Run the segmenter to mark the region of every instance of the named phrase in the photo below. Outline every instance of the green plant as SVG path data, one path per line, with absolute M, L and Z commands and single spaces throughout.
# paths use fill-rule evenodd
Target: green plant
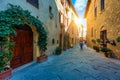
M 97 51 L 98 53 L 100 50 L 98 46 L 97 46 L 93 46 L 93 49 Z
M 120 36 L 118 36 L 116 40 L 118 41 L 116 42 L 120 42 Z
M 6 54 L 12 54 L 12 47 L 11 49 L 9 44 L 8 46 L 8 42 L 10 45 L 11 43 L 8 38 L 10 38 L 17 35 L 15 27 L 15 25 L 22 25 L 26 24 L 32 26 L 30 27 L 34 26 L 36 27 L 38 34 L 39 32 L 38 45 L 40 46 L 40 50 L 43 51 L 44 51 L 48 48 L 46 47 L 47 45 L 47 34 L 45 30 L 44 31 L 44 27 L 43 23 L 33 16 L 31 16 L 30 12 L 28 10 L 24 10 L 19 6 L 17 6 L 10 4 L 9 3 L 10 7 L 11 8 L 6 9 L 8 10 L 2 11 L 0 13 L 0 44 L 2 44 L 2 46 L 6 46 L 6 45 L 10 48 L 5 49 L 7 48 L 3 48 L 1 52 L 0 50 L 0 59 L 1 59 L 0 61 L 3 60 L 5 61 L 0 62 L 0 65 L 5 64 L 7 64 L 6 58 Z M 0 67 L 2 67 L 6 66 L 5 65 L 1 66 Z M 0 71 L 4 70 L 1 68 Z M 10 56 L 12 55 L 7 55 Z M 10 58 L 9 60 L 11 60 Z
M 92 39 L 92 43 L 96 44 L 96 40 Z
M 100 43 L 100 39 L 96 39 L 96 42 L 99 43 Z
M 59 55 L 60 53 L 61 55 L 62 49 L 61 47 L 60 47 L 56 47 L 55 52 L 55 54 Z
M 110 51 L 110 49 L 106 47 L 102 47 L 101 50 L 101 51 L 106 53 Z
M 104 47 L 101 49 L 102 53 L 103 51 L 106 57 L 111 57 L 112 54 L 110 53 L 113 51 L 106 47 Z
M 5 69 L 9 68 L 9 62 L 12 58 L 12 50 L 14 46 L 14 42 L 11 42 L 5 41 L 0 43 L 1 47 L 0 56 L 0 72 L 5 70 Z

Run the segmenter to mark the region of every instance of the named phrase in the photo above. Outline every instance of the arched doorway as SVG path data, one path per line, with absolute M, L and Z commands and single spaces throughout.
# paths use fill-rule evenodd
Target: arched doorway
M 107 47 L 107 32 L 106 27 L 102 26 L 101 29 L 100 34 L 101 46 L 103 47 Z
M 12 39 L 15 41 L 15 45 L 13 51 L 13 57 L 10 65 L 11 65 L 12 68 L 16 68 L 20 66 L 29 62 L 33 61 L 33 33 L 30 27 L 26 25 L 18 25 L 20 26 L 16 26 L 16 28 L 17 36 Z

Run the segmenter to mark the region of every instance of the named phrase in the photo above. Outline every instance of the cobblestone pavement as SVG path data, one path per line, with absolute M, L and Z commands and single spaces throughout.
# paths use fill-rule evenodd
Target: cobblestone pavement
M 55 55 L 49 57 L 47 61 L 40 63 L 34 62 L 28 66 L 24 67 L 22 65 L 22 69 L 21 67 L 17 68 L 19 69 L 13 70 L 13 75 L 11 79 L 9 80 L 120 80 L 120 61 L 117 60 L 104 57 L 105 56 L 101 53 L 98 53 L 91 49 L 86 47 L 85 46 L 83 50 L 80 50 L 79 46 L 75 46 L 74 48 L 69 49 L 65 51 L 60 55 L 59 56 Z

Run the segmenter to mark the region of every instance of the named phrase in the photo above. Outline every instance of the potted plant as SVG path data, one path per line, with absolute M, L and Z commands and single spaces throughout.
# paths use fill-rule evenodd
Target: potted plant
M 99 43 L 100 43 L 100 39 L 96 39 L 96 42 Z
M 110 43 L 112 45 L 116 46 L 116 44 L 115 40 L 111 40 Z
M 12 49 L 14 45 L 14 42 L 9 42 L 6 37 L 6 41 L 3 37 L 3 39 L 0 43 L 0 49 L 1 47 L 0 52 L 0 80 L 6 80 L 10 78 L 12 73 L 12 69 L 10 67 L 10 62 L 12 59 Z
M 106 47 L 102 47 L 101 51 L 104 52 L 104 53 L 106 57 L 110 57 L 110 52 L 109 54 L 110 50 L 110 49 Z
M 37 62 L 42 62 L 48 59 L 48 57 L 45 53 L 45 52 L 41 50 L 41 53 L 39 57 L 37 57 Z
M 56 47 L 55 52 L 55 54 L 60 55 L 62 51 L 62 48 L 60 47 Z
M 92 43 L 96 44 L 96 40 L 92 39 Z
M 118 36 L 116 40 L 118 41 L 116 42 L 120 42 L 120 36 Z
M 99 52 L 100 50 L 98 46 L 93 46 L 93 49 L 97 51 L 95 52 Z
M 48 59 L 48 57 L 45 53 L 45 52 L 47 49 L 46 45 L 47 47 L 47 37 L 46 32 L 41 31 L 43 32 L 40 34 L 44 36 L 41 37 L 40 35 L 39 38 L 38 43 L 40 51 L 40 55 L 41 56 L 37 57 L 37 62 L 42 62 Z

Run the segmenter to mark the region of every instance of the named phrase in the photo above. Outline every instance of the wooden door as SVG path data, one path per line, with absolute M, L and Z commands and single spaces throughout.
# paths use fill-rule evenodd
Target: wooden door
M 33 59 L 33 35 L 32 31 L 26 30 L 17 30 L 17 36 L 14 38 L 15 44 L 13 51 L 13 58 L 11 62 L 11 67 L 14 68 L 18 67 L 22 65 L 32 61 Z
M 100 32 L 101 45 L 101 46 L 106 47 L 107 47 L 107 41 L 106 43 L 107 37 L 107 32 L 108 31 L 104 30 Z

